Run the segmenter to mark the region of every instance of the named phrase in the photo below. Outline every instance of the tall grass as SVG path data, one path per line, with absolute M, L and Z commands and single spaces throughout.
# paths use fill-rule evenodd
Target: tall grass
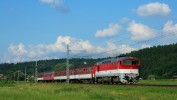
M 15 83 L 12 81 L 4 80 L 0 79 L 0 87 L 10 87 L 14 86 Z
M 8 86 L 0 87 L 0 100 L 168 100 L 175 100 L 177 97 L 176 88 L 169 88 L 149 87 L 139 87 L 116 85 L 98 85 L 78 84 L 61 84 L 53 83 L 49 84 L 41 83 L 17 83 L 13 85 L 15 86 L 9 87 Z

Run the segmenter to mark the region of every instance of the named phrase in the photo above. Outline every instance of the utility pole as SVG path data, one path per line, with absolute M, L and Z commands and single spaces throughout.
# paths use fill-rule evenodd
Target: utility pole
M 15 71 L 14 73 L 14 82 L 15 80 Z
M 18 77 L 17 81 L 19 81 L 19 73 L 20 71 L 18 69 Z
M 35 71 L 35 82 L 37 82 L 37 62 L 36 60 Z
M 25 83 L 26 81 L 26 65 L 25 67 Z
M 11 80 L 13 80 L 13 73 L 9 74 L 11 75 Z
M 69 45 L 67 43 L 67 53 L 66 66 L 67 66 L 66 71 L 67 78 L 67 82 L 69 85 Z

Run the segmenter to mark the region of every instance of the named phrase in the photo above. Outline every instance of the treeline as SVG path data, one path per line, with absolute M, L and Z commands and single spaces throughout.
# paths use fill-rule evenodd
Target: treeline
M 126 54 L 126 55 L 138 58 L 141 60 L 140 75 L 140 77 L 145 78 L 149 78 L 147 77 L 151 76 L 159 78 L 170 78 L 175 75 L 177 75 L 177 44 L 170 44 L 172 45 L 156 46 L 149 48 L 142 49 L 138 51 L 134 51 L 130 53 Z M 26 66 L 27 76 L 28 78 L 35 79 L 33 78 L 34 74 L 34 71 L 36 63 L 35 61 L 31 61 L 29 62 L 24 62 L 13 64 L 14 63 L 9 64 L 5 63 L 4 64 L 0 64 L 0 74 L 2 74 L 7 75 L 9 79 L 17 79 L 17 73 L 21 75 L 20 76 L 18 80 L 24 80 L 24 76 L 25 68 Z M 37 62 L 38 72 L 39 73 L 51 71 L 56 70 L 66 69 L 66 59 L 64 58 L 62 59 L 57 59 L 45 60 L 41 60 Z M 71 58 L 73 59 L 70 59 L 70 66 L 71 68 L 89 66 L 93 66 L 95 63 L 100 61 L 104 59 L 103 58 L 93 59 L 75 58 Z
M 148 76 L 153 76 L 157 78 L 170 78 L 177 75 L 177 44 L 170 44 L 172 45 L 156 46 L 149 48 L 142 49 L 138 51 L 134 51 L 126 55 L 130 56 L 140 58 L 141 62 L 140 73 L 141 77 L 146 78 L 150 77 Z
M 25 62 L 15 63 L 17 64 L 12 63 L 8 64 L 9 63 L 0 64 L 0 74 L 2 74 L 7 75 L 9 79 L 13 79 L 13 81 L 15 76 L 15 80 L 24 80 L 25 76 L 25 66 L 26 68 L 27 77 L 30 79 L 35 79 L 33 78 L 34 76 L 35 69 L 36 63 L 36 61 L 31 61 L 29 62 Z M 57 59 L 45 60 L 41 60 L 37 61 L 37 62 L 38 73 L 47 72 L 49 72 L 55 70 L 61 70 L 66 68 L 66 58 L 61 58 L 63 59 Z M 94 59 L 77 58 L 73 58 L 69 60 L 70 66 L 70 68 L 82 67 L 87 66 L 92 66 L 97 62 L 102 60 L 102 58 Z M 19 78 L 18 76 L 19 73 Z

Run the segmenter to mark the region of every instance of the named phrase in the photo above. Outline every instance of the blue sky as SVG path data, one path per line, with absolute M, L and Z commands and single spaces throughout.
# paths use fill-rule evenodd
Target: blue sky
M 98 57 L 115 56 L 124 53 L 139 49 L 156 45 L 161 45 L 173 43 L 177 43 L 177 23 L 176 19 L 177 15 L 176 11 L 177 7 L 177 1 L 173 0 L 121 0 L 123 1 L 117 0 L 2 0 L 0 4 L 0 63 L 4 63 L 28 61 L 35 60 L 45 59 L 62 58 L 66 56 L 66 44 L 70 44 L 70 49 L 74 51 L 71 52 L 71 57 L 87 56 L 88 57 Z M 156 39 L 161 36 L 166 36 L 163 38 Z

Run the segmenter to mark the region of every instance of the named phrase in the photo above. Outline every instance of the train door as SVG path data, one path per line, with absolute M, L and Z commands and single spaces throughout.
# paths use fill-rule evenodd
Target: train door
M 118 61 L 118 67 L 117 65 L 118 69 L 118 73 L 119 72 L 120 66 L 122 62 L 120 61 Z
M 100 66 L 97 66 L 97 72 L 101 71 L 100 70 Z
M 99 68 L 96 64 L 92 69 L 92 77 L 95 77 L 95 74 L 98 74 L 99 70 Z

